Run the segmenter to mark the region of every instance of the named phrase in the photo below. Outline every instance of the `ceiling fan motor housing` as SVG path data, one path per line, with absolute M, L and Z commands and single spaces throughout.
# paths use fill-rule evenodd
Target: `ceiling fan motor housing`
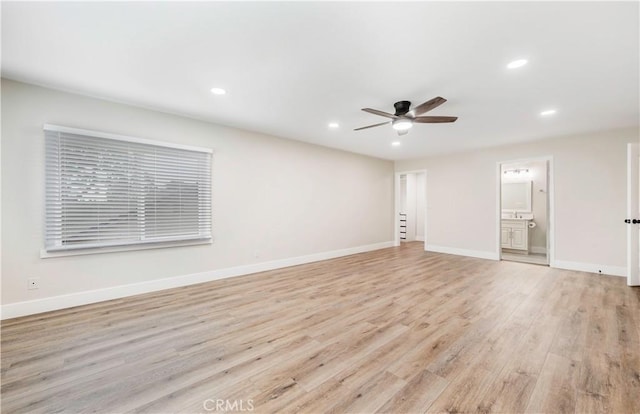
M 400 116 L 404 115 L 409 111 L 411 103 L 410 101 L 399 101 L 394 104 L 395 110 L 395 114 L 396 116 Z

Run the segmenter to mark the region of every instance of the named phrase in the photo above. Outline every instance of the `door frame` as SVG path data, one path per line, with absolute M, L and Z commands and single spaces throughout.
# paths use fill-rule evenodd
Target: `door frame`
M 640 219 L 638 210 L 639 196 L 639 162 L 639 143 L 628 143 L 627 148 L 627 219 Z M 639 233 L 637 225 L 633 224 L 627 224 L 627 282 L 628 286 L 636 286 L 640 285 L 639 265 Z
M 427 232 L 428 226 L 427 222 L 428 198 L 428 177 L 426 168 L 420 170 L 398 171 L 395 172 L 394 187 L 394 215 L 393 219 L 394 227 L 394 246 L 400 246 L 400 228 L 399 219 L 401 199 L 400 188 L 400 179 L 401 175 L 410 174 L 418 174 L 425 173 L 425 185 L 424 192 L 425 198 L 424 223 L 424 248 L 426 251 L 426 247 L 428 238 Z
M 547 240 L 548 264 L 551 268 L 555 266 L 555 201 L 554 170 L 554 159 L 552 155 L 543 156 L 508 160 L 498 161 L 496 164 L 496 254 L 497 260 L 502 260 L 501 237 L 501 222 L 502 218 L 501 205 L 502 164 L 507 164 L 543 161 L 547 161 Z

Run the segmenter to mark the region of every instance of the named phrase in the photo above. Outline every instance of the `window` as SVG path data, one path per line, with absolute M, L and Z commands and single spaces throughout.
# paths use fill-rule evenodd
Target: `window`
M 45 125 L 46 157 L 46 191 L 45 248 L 47 252 L 115 246 L 175 242 L 211 241 L 211 150 L 157 142 L 50 125 Z

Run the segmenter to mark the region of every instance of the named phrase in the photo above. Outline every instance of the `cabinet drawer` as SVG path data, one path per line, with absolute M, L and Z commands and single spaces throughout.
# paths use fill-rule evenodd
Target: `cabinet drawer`
M 520 228 L 522 229 L 526 227 L 527 226 L 527 222 L 523 220 L 502 220 L 502 227 L 516 228 Z

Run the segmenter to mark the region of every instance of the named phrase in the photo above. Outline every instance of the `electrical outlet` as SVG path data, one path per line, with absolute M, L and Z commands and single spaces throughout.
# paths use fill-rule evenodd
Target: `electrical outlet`
M 41 279 L 33 277 L 35 278 L 29 278 L 28 281 L 28 289 L 30 290 L 39 289 L 40 281 L 40 280 Z

